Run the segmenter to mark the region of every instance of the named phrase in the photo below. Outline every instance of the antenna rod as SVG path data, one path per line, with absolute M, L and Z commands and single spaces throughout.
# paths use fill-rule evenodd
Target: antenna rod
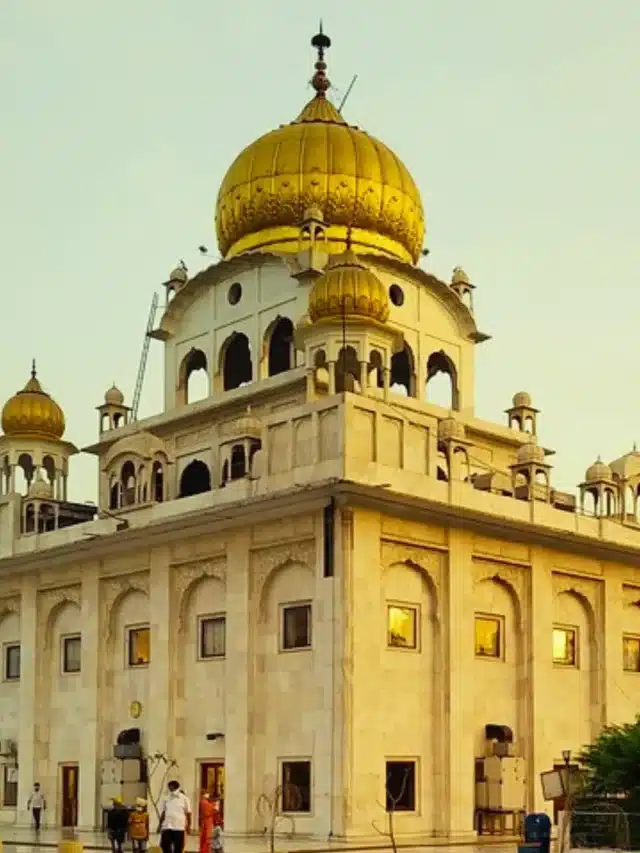
M 338 112 L 341 113 L 345 103 L 349 96 L 354 86 L 358 76 L 356 73 L 353 78 L 342 100 L 338 109 Z

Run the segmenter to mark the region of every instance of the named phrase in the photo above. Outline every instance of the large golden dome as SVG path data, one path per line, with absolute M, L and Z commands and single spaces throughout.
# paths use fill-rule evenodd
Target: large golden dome
M 389 302 L 386 289 L 374 273 L 362 264 L 349 248 L 345 253 L 332 259 L 323 275 L 316 280 L 309 295 L 308 311 L 309 319 L 314 323 L 323 320 L 336 320 L 360 318 L 383 323 L 389 318 Z
M 348 125 L 325 95 L 330 83 L 325 76 L 324 48 L 330 45 L 329 39 L 321 33 L 311 43 L 318 48 L 319 58 L 312 83 L 317 94 L 304 108 L 296 120 L 264 135 L 241 152 L 226 173 L 218 194 L 215 219 L 219 249 L 225 258 L 252 251 L 298 252 L 300 225 L 306 210 L 313 206 L 319 207 L 327 224 L 328 250 L 333 253 L 344 251 L 349 228 L 353 245 L 358 251 L 393 257 L 406 262 L 417 262 L 423 247 L 425 224 L 420 194 L 409 172 L 396 155 L 381 142 L 356 127 Z
M 23 390 L 19 392 L 7 401 L 2 411 L 1 421 L 4 434 L 11 437 L 39 438 L 49 440 L 59 440 L 65 432 L 65 420 L 63 412 L 59 405 L 47 394 L 43 390 L 37 378 L 34 364 L 30 378 Z

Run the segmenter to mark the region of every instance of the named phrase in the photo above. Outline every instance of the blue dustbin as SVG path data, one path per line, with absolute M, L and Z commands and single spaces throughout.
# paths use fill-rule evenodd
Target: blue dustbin
M 526 816 L 524 822 L 524 833 L 525 843 L 537 845 L 540 853 L 549 853 L 550 849 L 551 835 L 551 821 L 549 817 L 546 813 L 534 813 Z

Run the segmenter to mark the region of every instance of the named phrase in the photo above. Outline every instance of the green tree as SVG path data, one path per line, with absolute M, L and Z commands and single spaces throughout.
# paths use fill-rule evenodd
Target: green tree
M 584 749 L 578 758 L 586 773 L 586 780 L 589 792 L 594 796 L 622 795 L 632 798 L 640 798 L 640 715 L 633 723 L 606 726 L 595 741 Z

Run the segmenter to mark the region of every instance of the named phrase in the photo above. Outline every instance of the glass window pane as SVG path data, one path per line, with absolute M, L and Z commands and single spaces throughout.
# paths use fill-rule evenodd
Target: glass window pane
M 21 662 L 21 652 L 20 645 L 15 644 L 5 647 L 5 678 L 8 680 L 17 680 L 20 678 Z
M 475 620 L 475 655 L 483 657 L 493 657 L 497 658 L 501 656 L 501 620 L 497 618 L 485 617 L 478 616 Z
M 66 673 L 76 673 L 81 671 L 81 637 L 68 637 L 64 639 L 63 652 L 63 671 Z
M 553 662 L 566 665 L 575 665 L 576 661 L 576 632 L 574 629 L 562 628 L 554 628 L 552 635 L 552 648 Z
M 225 653 L 226 627 L 226 621 L 225 617 L 211 617 L 202 620 L 200 624 L 201 637 L 200 650 L 201 658 L 224 657 Z
M 388 608 L 387 635 L 387 642 L 389 646 L 394 647 L 415 649 L 417 646 L 417 628 L 416 609 L 414 608 L 391 605 Z
M 283 613 L 283 649 L 289 649 L 305 648 L 311 645 L 311 605 L 297 605 L 284 608 Z
M 626 672 L 640 672 L 640 637 L 623 637 L 623 667 Z
M 150 658 L 150 628 L 141 628 L 131 629 L 129 633 L 129 662 L 130 666 L 137 666 L 149 664 Z

